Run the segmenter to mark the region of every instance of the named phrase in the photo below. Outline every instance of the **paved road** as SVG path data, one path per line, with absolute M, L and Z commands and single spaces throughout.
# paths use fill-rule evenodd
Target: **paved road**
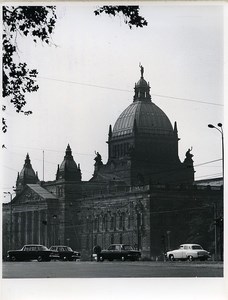
M 148 277 L 148 278 L 157 277 L 223 277 L 223 263 L 207 262 L 141 262 L 143 261 L 135 262 L 121 262 L 117 261 L 109 262 L 84 262 L 80 261 L 74 262 L 64 262 L 60 261 L 42 262 L 30 261 L 32 262 L 3 262 L 2 266 L 3 272 L 3 278 L 118 278 L 122 277 L 127 278 L 139 277 L 143 278 Z

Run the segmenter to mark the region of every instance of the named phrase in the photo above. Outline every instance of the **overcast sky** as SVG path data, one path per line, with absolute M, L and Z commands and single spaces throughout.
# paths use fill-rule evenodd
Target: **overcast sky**
M 145 79 L 150 82 L 152 101 L 166 113 L 172 124 L 177 121 L 179 139 L 179 157 L 183 162 L 187 148 L 193 147 L 195 170 L 195 179 L 218 177 L 222 175 L 221 162 L 217 162 L 198 166 L 197 165 L 214 160 L 221 159 L 221 135 L 216 130 L 207 128 L 208 123 L 216 124 L 223 121 L 223 13 L 222 6 L 176 5 L 155 5 L 149 4 L 141 5 L 141 13 L 148 22 L 148 27 L 129 29 L 120 16 L 115 18 L 105 15 L 95 16 L 93 12 L 96 7 L 94 4 L 66 6 L 62 4 L 57 6 L 57 23 L 52 39 L 54 44 L 50 47 L 39 43 L 35 45 L 30 38 L 18 39 L 18 52 L 17 59 L 27 62 L 30 68 L 36 68 L 39 73 L 38 78 L 39 92 L 27 94 L 27 109 L 34 111 L 31 116 L 18 115 L 9 107 L 5 115 L 8 125 L 8 132 L 4 136 L 4 143 L 7 147 L 3 156 L 4 191 L 10 191 L 15 184 L 17 173 L 22 169 L 27 152 L 29 153 L 34 170 L 38 172 L 39 178 L 43 180 L 43 165 L 42 161 L 43 149 L 45 159 L 44 180 L 54 180 L 58 164 L 62 162 L 67 144 L 71 146 L 76 163 L 80 163 L 83 180 L 89 180 L 93 174 L 95 151 L 99 151 L 105 164 L 107 160 L 107 143 L 109 124 L 114 124 L 120 114 L 133 100 L 134 85 L 140 78 L 139 62 L 143 65 L 145 70 L 144 75 Z

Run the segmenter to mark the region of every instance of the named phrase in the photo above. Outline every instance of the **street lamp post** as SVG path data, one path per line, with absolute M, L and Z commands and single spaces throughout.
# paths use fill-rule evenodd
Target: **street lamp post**
M 167 233 L 167 246 L 168 250 L 172 249 L 170 247 L 170 235 L 171 231 L 168 230 Z
M 214 259 L 216 262 L 217 258 L 217 226 L 215 222 L 214 240 L 215 238 L 215 255 Z M 214 203 L 213 205 L 214 215 L 214 219 L 216 223 L 217 215 L 217 210 L 216 203 Z
M 222 175 L 223 189 L 224 187 L 224 139 L 222 123 L 218 123 L 217 126 L 215 126 L 212 124 L 208 124 L 209 129 L 210 128 L 213 128 L 220 132 L 221 136 L 222 154 Z M 215 228 L 215 260 L 217 260 L 217 254 L 218 250 L 217 243 L 217 208 L 215 202 L 214 204 L 214 210 Z M 221 244 L 221 254 L 222 252 L 223 244 L 222 246 Z M 222 238 L 222 235 L 220 231 L 220 238 Z M 222 259 L 222 254 L 221 257 Z
M 53 216 L 53 242 L 55 246 L 56 244 L 56 225 L 57 215 L 53 215 L 52 218 Z

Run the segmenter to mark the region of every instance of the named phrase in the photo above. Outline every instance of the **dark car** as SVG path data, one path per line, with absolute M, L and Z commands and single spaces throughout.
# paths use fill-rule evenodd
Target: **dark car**
M 141 252 L 133 249 L 133 247 L 129 245 L 125 244 L 113 244 L 109 246 L 107 250 L 102 250 L 98 255 L 98 261 L 103 261 L 107 258 L 110 262 L 111 261 L 115 259 L 119 259 L 123 261 L 128 260 L 133 260 L 131 261 L 139 260 L 139 259 L 141 256 Z
M 80 259 L 80 252 L 74 251 L 68 246 L 56 245 L 55 246 L 51 246 L 49 250 L 53 252 L 52 253 L 51 258 L 54 259 L 64 260 L 75 261 L 78 259 Z
M 42 245 L 30 244 L 32 245 L 25 245 L 19 250 L 9 250 L 7 253 L 7 259 L 11 261 L 23 261 L 36 260 L 40 262 L 43 261 L 50 261 L 51 259 L 50 257 L 52 253 L 48 248 Z

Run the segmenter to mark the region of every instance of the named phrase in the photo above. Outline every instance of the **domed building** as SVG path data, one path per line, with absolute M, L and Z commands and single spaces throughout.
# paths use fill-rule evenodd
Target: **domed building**
M 223 190 L 221 184 L 211 185 L 200 182 L 200 186 L 194 180 L 194 170 L 191 149 L 187 150 L 185 160 L 181 163 L 178 153 L 178 139 L 177 123 L 172 124 L 167 116 L 151 99 L 149 83 L 144 79 L 144 70 L 141 66 L 141 77 L 135 85 L 133 101 L 118 117 L 113 127 L 109 125 L 108 144 L 108 161 L 104 163 L 100 154 L 96 152 L 93 177 L 88 181 L 82 181 L 80 166 L 74 159 L 70 145 L 67 146 L 63 160 L 58 166 L 55 179 L 51 181 L 39 181 L 38 175 L 34 172 L 28 153 L 23 167 L 17 178 L 16 187 L 16 195 L 9 204 L 3 204 L 3 256 L 10 249 L 21 249 L 24 244 L 42 244 L 48 247 L 55 245 L 67 245 L 81 252 L 81 260 L 90 260 L 93 256 L 94 249 L 100 247 L 104 249 L 114 243 L 121 243 L 130 244 L 141 251 L 143 259 L 163 260 L 165 251 L 177 247 L 182 243 L 198 243 L 215 255 L 219 253 L 222 258 L 223 244 L 223 236 L 222 227 L 216 229 L 217 247 L 215 252 L 215 232 L 214 219 L 215 215 L 221 219 L 223 215 Z
M 18 173 L 18 175 L 16 183 L 16 192 L 18 193 L 23 190 L 23 189 L 26 185 L 27 184 L 34 184 L 39 182 L 38 175 L 33 169 L 32 167 L 30 158 L 28 153 L 27 153 L 24 165 L 20 173 Z
M 181 164 L 178 154 L 178 140 L 177 123 L 175 122 L 173 127 L 168 117 L 151 99 L 149 83 L 144 80 L 144 70 L 141 65 L 141 78 L 135 85 L 135 92 L 133 101 L 120 115 L 115 123 L 113 130 L 111 124 L 109 129 L 108 146 L 108 161 L 106 165 L 100 165 L 96 170 L 93 180 L 104 180 L 106 174 L 108 179 L 116 180 L 122 180 L 128 185 L 136 185 L 166 183 L 192 184 L 194 180 L 194 171 L 192 158 Z
M 77 165 L 73 158 L 71 149 L 69 143 L 68 145 L 65 154 L 64 160 L 63 161 L 60 166 L 60 168 L 58 164 L 57 174 L 56 175 L 56 180 L 60 180 L 73 181 L 81 181 L 81 174 L 80 165 L 77 166 Z

